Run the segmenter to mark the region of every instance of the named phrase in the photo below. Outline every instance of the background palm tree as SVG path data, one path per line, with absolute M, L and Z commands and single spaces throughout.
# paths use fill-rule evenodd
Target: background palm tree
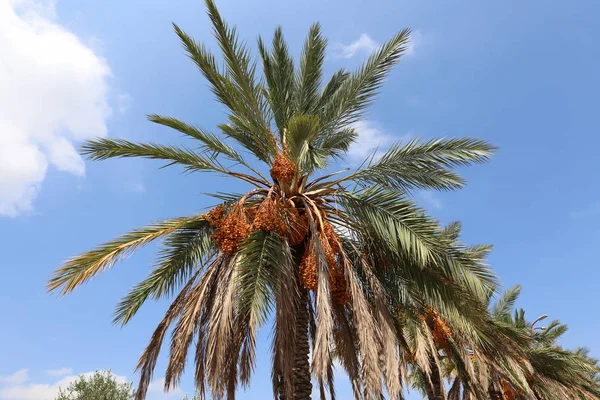
M 459 399 L 462 384 L 463 398 L 484 398 L 505 400 L 546 399 L 598 399 L 600 395 L 600 387 L 597 382 L 600 370 L 596 360 L 589 357 L 586 349 L 566 350 L 557 344 L 557 340 L 567 331 L 566 326 L 554 321 L 544 328 L 536 326 L 547 317 L 541 316 L 532 323 L 526 321 L 524 309 L 513 309 L 521 290 L 519 285 L 505 291 L 490 309 L 490 324 L 494 330 L 504 333 L 504 341 L 508 350 L 502 357 L 490 357 L 483 354 L 481 349 L 474 351 L 474 358 L 477 369 L 477 383 L 480 395 L 464 385 L 464 379 L 457 372 L 450 369 L 447 374 L 451 380 L 451 386 L 448 393 L 449 400 Z M 492 302 L 490 293 L 487 302 Z
M 160 255 L 148 278 L 137 284 L 116 307 L 115 322 L 126 325 L 145 301 L 177 294 L 139 361 L 140 380 L 136 397 L 143 400 L 168 329 L 173 328 L 164 385 L 167 390 L 178 384 L 194 340 L 194 377 L 200 398 L 209 390 L 213 398 L 233 398 L 239 384 L 248 385 L 254 368 L 257 329 L 273 318 L 272 368 L 274 397 L 308 399 L 312 393 L 311 372 L 323 394 L 327 389 L 333 397 L 333 358 L 337 357 L 351 379 L 355 398 L 381 398 L 385 389 L 391 398 L 401 398 L 401 382 L 406 379 L 406 348 L 401 345 L 411 339 L 400 316 L 403 308 L 430 309 L 455 324 L 456 337 L 485 316 L 485 307 L 478 306 L 478 298 L 495 286 L 495 279 L 481 258 L 486 249 L 463 247 L 410 199 L 409 192 L 416 189 L 452 190 L 462 187 L 465 182 L 452 168 L 487 160 L 495 148 L 483 141 L 474 139 L 411 140 L 393 145 L 378 159 L 371 157 L 355 170 L 326 174 L 325 169 L 345 153 L 358 136 L 352 125 L 363 116 L 387 75 L 406 50 L 410 31 L 400 31 L 354 72 L 339 70 L 324 85 L 321 77 L 326 45 L 318 24 L 311 26 L 297 67 L 290 56 L 281 29 L 276 30 L 270 47 L 260 38 L 258 43 L 263 75 L 259 77 L 249 49 L 239 39 L 236 30 L 223 21 L 212 0 L 207 0 L 208 14 L 224 59 L 222 68 L 206 47 L 196 42 L 175 25 L 176 32 L 188 54 L 209 82 L 209 87 L 228 112 L 227 121 L 218 126 L 218 134 L 167 116 L 149 115 L 151 121 L 179 131 L 196 142 L 194 148 L 148 143 L 139 144 L 120 139 L 96 139 L 83 144 L 82 153 L 94 160 L 125 157 L 140 157 L 160 160 L 193 172 L 209 172 L 240 180 L 250 187 L 244 194 L 218 194 L 219 205 L 205 213 L 160 221 L 130 232 L 66 262 L 54 273 L 47 288 L 65 295 L 147 243 L 163 239 Z M 426 350 L 424 360 L 436 361 L 435 350 Z

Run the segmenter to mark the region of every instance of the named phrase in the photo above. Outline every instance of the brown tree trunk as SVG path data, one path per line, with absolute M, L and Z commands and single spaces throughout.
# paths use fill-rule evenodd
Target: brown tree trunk
M 312 391 L 311 372 L 310 370 L 309 355 L 310 350 L 308 334 L 308 293 L 305 289 L 301 288 L 301 300 L 296 319 L 296 345 L 294 363 L 294 400 L 310 400 Z
M 434 357 L 430 357 L 430 369 L 431 373 L 430 376 L 431 383 L 427 382 L 427 395 L 429 400 L 445 400 L 445 390 L 443 384 L 441 380 L 440 373 L 437 363 Z
M 489 390 L 488 388 L 488 393 L 490 397 L 490 400 L 504 400 L 504 396 L 501 390 L 496 390 L 494 387 L 490 386 Z

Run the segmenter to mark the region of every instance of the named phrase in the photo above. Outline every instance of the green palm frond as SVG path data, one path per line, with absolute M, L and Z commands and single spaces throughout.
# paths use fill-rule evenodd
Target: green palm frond
M 459 166 L 466 166 L 472 163 L 480 163 L 486 161 L 493 153 L 495 147 L 482 140 L 467 138 L 459 139 L 435 139 L 423 142 L 418 139 L 413 139 L 405 144 L 399 142 L 386 151 L 380 159 L 343 179 L 369 184 L 376 184 L 400 190 L 425 189 L 448 190 L 464 187 L 464 179 L 450 169 Z
M 323 65 L 327 41 L 321 34 L 321 28 L 320 24 L 316 23 L 311 26 L 302 51 L 300 62 L 300 67 L 296 78 L 297 98 L 296 113 L 301 114 L 308 114 L 315 115 L 318 111 L 318 102 L 320 94 Z
M 438 231 L 437 224 L 425 216 L 422 210 L 417 207 L 412 201 L 404 197 L 402 193 L 385 189 L 380 187 L 373 187 L 357 193 L 342 191 L 336 193 L 340 204 L 352 218 L 356 220 L 355 228 L 366 237 L 372 238 L 374 242 L 397 254 L 407 254 L 423 265 L 431 260 L 432 254 L 440 243 L 434 239 Z
M 214 158 L 205 157 L 188 148 L 183 148 L 175 146 L 170 146 L 152 143 L 144 144 L 138 144 L 122 139 L 118 139 L 96 138 L 98 139 L 89 140 L 84 143 L 81 148 L 82 154 L 87 156 L 92 160 L 105 160 L 111 158 L 129 158 L 136 157 L 162 160 L 168 163 L 166 166 L 178 164 L 183 166 L 189 171 L 208 171 L 225 173 L 226 169 L 220 165 Z
M 212 0 L 206 0 L 207 11 L 213 25 L 214 35 L 218 42 L 227 66 L 227 71 L 232 78 L 244 103 L 250 108 L 252 118 L 251 122 L 256 131 L 252 133 L 258 136 L 256 138 L 263 138 L 268 146 L 267 135 L 269 134 L 268 123 L 264 120 L 265 110 L 265 105 L 262 98 L 260 86 L 256 84 L 255 73 L 256 67 L 251 58 L 249 50 L 244 44 L 239 41 L 235 27 L 230 27 L 223 21 L 217 8 Z M 267 150 L 274 151 L 274 149 L 267 147 Z
M 277 284 L 277 279 L 285 268 L 289 268 L 292 261 L 289 246 L 283 242 L 279 236 L 273 232 L 257 231 L 252 234 L 242 247 L 236 266 L 239 270 L 238 278 L 239 286 L 238 290 L 239 314 L 249 313 L 250 317 L 250 324 L 257 327 L 262 325 L 270 314 L 274 300 L 271 296 L 272 290 Z
M 317 148 L 315 148 L 315 139 L 320 131 L 320 122 L 318 117 L 313 115 L 301 115 L 291 118 L 288 122 L 288 127 L 286 131 L 285 140 L 289 156 L 303 173 L 310 173 L 316 168 L 323 167 L 326 165 L 325 154 Z
M 111 268 L 115 263 L 129 255 L 140 247 L 160 238 L 167 236 L 191 223 L 201 221 L 205 218 L 201 215 L 160 221 L 143 228 L 129 232 L 112 241 L 99 246 L 95 249 L 80 255 L 66 262 L 58 269 L 54 273 L 48 284 L 47 289 L 52 292 L 58 292 L 62 294 L 67 294 L 99 273 Z
M 289 119 L 292 117 L 294 109 L 293 98 L 295 92 L 296 84 L 294 76 L 294 64 L 280 26 L 275 31 L 272 42 L 272 51 L 267 49 L 261 38 L 257 42 L 263 65 L 263 70 L 268 88 L 266 95 L 268 101 L 276 123 L 281 139 Z
M 351 74 L 344 69 L 340 69 L 333 74 L 328 82 L 324 87 L 321 92 L 319 100 L 317 109 L 322 113 L 324 109 L 325 105 L 332 101 L 332 97 L 342 85 L 351 75 Z
M 243 159 L 240 154 L 236 152 L 233 148 L 223 141 L 224 140 L 213 133 L 189 124 L 175 118 L 161 116 L 156 114 L 151 114 L 147 117 L 150 121 L 176 130 L 188 136 L 198 140 L 203 143 L 203 150 L 214 153 L 216 155 L 225 155 L 230 159 L 242 163 Z
M 371 103 L 392 67 L 397 63 L 402 55 L 406 51 L 409 40 L 410 30 L 406 29 L 396 35 L 378 50 L 355 72 L 345 79 L 324 106 L 323 115 L 323 125 L 333 128 L 339 128 L 344 127 L 360 118 Z
M 514 308 L 515 303 L 517 299 L 521 292 L 521 285 L 517 285 L 505 291 L 492 308 L 491 313 L 492 317 L 503 320 L 510 318 L 511 312 Z
M 214 244 L 211 239 L 213 229 L 206 220 L 199 220 L 190 222 L 168 236 L 164 242 L 160 257 L 155 267 L 147 278 L 136 285 L 119 303 L 116 308 L 113 322 L 123 325 L 127 324 L 148 298 L 158 299 L 164 296 L 171 296 L 182 283 L 187 282 L 193 272 L 202 265 L 203 261 L 211 258 L 214 254 Z

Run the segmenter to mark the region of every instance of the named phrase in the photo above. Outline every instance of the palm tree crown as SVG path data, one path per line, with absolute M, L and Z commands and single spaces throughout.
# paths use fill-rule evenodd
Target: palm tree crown
M 183 133 L 201 146 L 194 148 L 148 143 L 140 144 L 121 139 L 97 139 L 86 142 L 81 150 L 92 160 L 128 157 L 157 159 L 193 172 L 210 172 L 238 179 L 250 186 L 245 194 L 217 195 L 221 203 L 206 213 L 161 221 L 130 232 L 66 262 L 52 275 L 48 290 L 66 294 L 146 244 L 162 238 L 161 254 L 149 276 L 135 286 L 116 307 L 115 322 L 126 325 L 145 301 L 177 294 L 139 361 L 140 380 L 136 399 L 144 399 L 168 328 L 173 328 L 165 384 L 167 389 L 178 384 L 194 341 L 194 376 L 200 398 L 209 390 L 213 398 L 233 398 L 238 384 L 248 385 L 255 363 L 256 331 L 268 321 L 273 321 L 273 396 L 291 399 L 311 398 L 311 372 L 321 391 L 333 393 L 333 361 L 336 357 L 351 378 L 355 398 L 381 398 L 385 389 L 391 398 L 401 398 L 402 381 L 407 379 L 407 362 L 425 367 L 440 357 L 430 331 L 446 331 L 448 355 L 470 362 L 460 335 L 480 338 L 483 348 L 494 340 L 489 333 L 473 331 L 473 324 L 485 318 L 485 305 L 478 300 L 495 285 L 495 277 L 483 263 L 488 246 L 466 247 L 459 242 L 457 226 L 443 229 L 408 197 L 412 189 L 454 190 L 465 184 L 453 168 L 486 161 L 495 148 L 482 140 L 467 138 L 457 139 L 413 140 L 393 145 L 377 159 L 372 157 L 354 171 L 326 174 L 322 171 L 345 154 L 358 135 L 352 124 L 362 118 L 388 74 L 406 50 L 410 31 L 402 30 L 367 59 L 355 72 L 339 71 L 323 84 L 326 42 L 317 23 L 310 28 L 298 66 L 291 58 L 281 30 L 277 28 L 270 46 L 258 39 L 262 76 L 234 28 L 225 24 L 212 0 L 207 0 L 207 10 L 222 54 L 223 67 L 206 47 L 196 42 L 175 25 L 175 30 L 188 54 L 206 78 L 215 97 L 229 112 L 217 133 L 169 117 L 150 115 L 149 120 Z M 269 177 L 259 171 L 261 162 L 269 168 Z

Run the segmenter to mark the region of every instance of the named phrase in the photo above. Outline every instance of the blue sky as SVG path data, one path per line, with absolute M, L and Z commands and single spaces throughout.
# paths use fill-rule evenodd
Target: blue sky
M 167 303 L 149 303 L 125 329 L 111 326 L 111 310 L 122 294 L 149 271 L 154 249 L 150 247 L 66 298 L 56 298 L 43 291 L 48 276 L 62 261 L 124 231 L 158 219 L 194 213 L 213 203 L 200 192 L 238 190 L 236 183 L 206 175 L 184 175 L 177 169 L 161 169 L 151 161 L 121 160 L 98 163 L 83 162 L 74 151 L 80 140 L 98 135 L 148 141 L 180 142 L 179 135 L 146 122 L 145 113 L 172 115 L 212 129 L 224 116 L 195 67 L 184 55 L 170 25 L 172 20 L 198 39 L 215 48 L 201 0 L 144 1 L 0 0 L 0 240 L 2 275 L 0 282 L 0 400 L 44 400 L 75 374 L 108 368 L 124 379 L 134 379 L 134 365 Z M 361 139 L 348 158 L 350 165 L 368 150 L 386 146 L 402 137 L 471 136 L 487 139 L 501 148 L 490 163 L 463 170 L 469 185 L 459 193 L 418 193 L 417 200 L 443 222 L 462 220 L 465 242 L 495 244 L 490 261 L 506 288 L 520 282 L 525 288 L 518 304 L 533 318 L 545 313 L 571 326 L 562 343 L 568 347 L 587 345 L 595 356 L 600 356 L 597 255 L 600 232 L 600 182 L 597 178 L 599 125 L 597 114 L 600 91 L 598 1 L 582 0 L 573 3 L 540 1 L 458 2 L 385 1 L 368 4 L 357 0 L 287 2 L 259 0 L 251 2 L 217 1 L 225 19 L 236 25 L 252 47 L 258 34 L 269 37 L 276 26 L 281 25 L 296 55 L 311 22 L 319 20 L 331 43 L 325 70 L 356 67 L 369 51 L 404 27 L 414 28 L 412 48 L 391 76 L 367 118 L 359 124 Z M 268 330 L 261 335 L 255 380 L 243 399 L 261 399 L 270 397 Z M 152 390 L 153 399 L 177 399 L 194 388 L 186 376 L 181 391 L 169 396 Z M 340 379 L 339 398 L 350 398 L 347 385 Z M 164 360 L 156 368 L 160 379 Z

